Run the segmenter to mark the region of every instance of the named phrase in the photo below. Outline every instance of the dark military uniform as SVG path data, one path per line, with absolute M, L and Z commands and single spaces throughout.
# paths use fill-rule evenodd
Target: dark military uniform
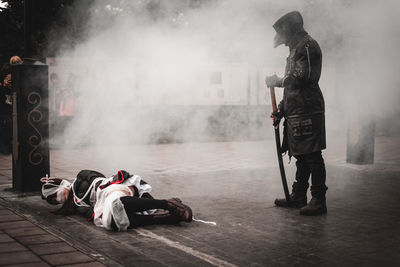
M 308 178 L 312 173 L 312 184 L 311 191 L 313 195 L 318 198 L 325 199 L 325 193 L 326 189 L 325 182 L 326 176 L 324 162 L 321 154 L 321 150 L 325 149 L 326 145 L 324 105 L 324 99 L 318 83 L 321 73 L 322 57 L 321 50 L 317 42 L 313 39 L 305 32 L 299 32 L 292 41 L 285 71 L 285 76 L 282 80 L 282 85 L 284 88 L 284 94 L 283 99 L 280 104 L 280 108 L 283 112 L 285 117 L 285 129 L 284 144 L 283 148 L 288 150 L 289 156 L 293 156 L 297 159 L 296 166 L 297 166 L 296 179 L 297 183 L 293 186 L 295 191 L 297 186 L 300 191 L 306 191 L 308 187 Z
M 12 131 L 12 107 L 10 90 L 4 86 L 0 86 L 0 153 L 7 154 L 11 153 Z
M 295 11 L 287 14 L 280 18 L 273 26 L 277 33 L 275 38 L 276 46 L 283 43 L 287 45 L 290 50 L 285 71 L 285 76 L 281 79 L 271 76 L 267 78 L 270 83 L 272 77 L 272 86 L 279 86 L 284 87 L 283 99 L 279 105 L 279 108 L 285 118 L 284 127 L 284 141 L 282 147 L 282 152 L 288 151 L 289 156 L 294 156 L 297 160 L 296 182 L 293 185 L 293 191 L 292 196 L 299 206 L 303 206 L 306 202 L 306 193 L 308 186 L 308 180 L 311 173 L 312 179 L 312 184 L 311 191 L 313 198 L 325 202 L 325 193 L 327 188 L 325 184 L 326 177 L 324 161 L 322 157 L 321 150 L 326 149 L 325 121 L 325 117 L 324 113 L 325 109 L 324 99 L 318 83 L 321 75 L 322 57 L 321 50 L 317 42 L 304 31 L 303 26 L 303 21 L 300 13 Z M 281 204 L 280 199 L 276 205 Z M 326 210 L 326 206 L 322 210 Z
M 288 150 L 290 155 L 295 156 L 319 151 L 326 148 L 324 109 L 324 99 L 318 84 L 321 72 L 322 57 L 320 48 L 317 42 L 305 33 L 297 37 L 299 42 L 290 50 L 290 54 L 287 61 L 285 76 L 282 80 L 282 84 L 284 88 L 284 96 L 279 107 L 284 113 L 286 119 Z
M 11 88 L 9 88 L 4 85 L 4 81 L 6 77 L 11 71 L 9 64 L 4 64 L 1 69 L 0 74 L 0 80 L 2 84 L 0 87 L 0 153 L 7 154 L 11 153 L 12 147 L 12 93 Z

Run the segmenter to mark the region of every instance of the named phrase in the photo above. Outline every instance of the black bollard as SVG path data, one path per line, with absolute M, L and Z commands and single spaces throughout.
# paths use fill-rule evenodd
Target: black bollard
M 24 59 L 23 63 L 13 67 L 12 73 L 13 93 L 13 189 L 24 192 L 29 192 L 40 191 L 41 187 L 40 178 L 50 173 L 48 136 L 49 138 L 48 79 L 48 66 L 40 62 L 28 59 Z

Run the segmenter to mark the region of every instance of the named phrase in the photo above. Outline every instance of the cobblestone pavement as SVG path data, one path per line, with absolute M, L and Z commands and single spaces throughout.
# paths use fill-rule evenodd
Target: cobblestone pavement
M 149 226 L 120 233 L 109 232 L 95 226 L 78 216 L 59 217 L 51 214 L 52 208 L 36 194 L 17 194 L 9 190 L 11 181 L 10 156 L 0 156 L 1 211 L 12 217 L 4 217 L 34 225 L 60 241 L 55 242 L 62 244 L 97 261 L 112 266 L 281 266 L 323 266 L 398 266 L 400 262 L 400 231 L 398 227 L 400 220 L 400 196 L 398 192 L 400 185 L 400 157 L 398 153 L 400 146 L 400 137 L 383 138 L 376 138 L 375 164 L 367 166 L 350 165 L 345 163 L 345 139 L 329 139 L 328 150 L 324 152 L 328 176 L 328 214 L 316 217 L 301 217 L 297 210 L 277 208 L 272 204 L 275 198 L 283 195 L 276 160 L 274 141 L 179 144 L 120 147 L 87 148 L 51 151 L 51 176 L 73 178 L 80 169 L 96 169 L 108 175 L 115 173 L 117 169 L 125 169 L 140 175 L 153 186 L 154 196 L 160 198 L 179 197 L 193 208 L 195 218 L 203 220 L 216 222 L 216 226 L 199 222 L 174 226 Z M 295 165 L 293 161 L 290 165 L 286 164 L 287 176 L 293 178 Z M 46 259 L 34 252 L 35 244 L 26 249 L 48 263 Z M 2 237 L 6 238 L 7 231 L 0 228 Z
M 57 266 L 61 265 L 66 266 L 105 266 L 103 264 L 86 255 L 74 247 L 69 243 L 39 226 L 31 222 L 24 217 L 4 207 L 6 203 L 2 201 L 0 205 L 0 266 L 13 266 L 17 265 L 34 266 Z

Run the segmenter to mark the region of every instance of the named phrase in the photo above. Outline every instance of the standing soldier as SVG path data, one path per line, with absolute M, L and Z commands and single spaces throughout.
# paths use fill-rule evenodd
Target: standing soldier
M 279 103 L 278 112 L 271 114 L 275 125 L 284 117 L 284 136 L 281 153 L 288 151 L 289 157 L 293 156 L 297 159 L 296 166 L 297 167 L 295 181 L 292 186 L 291 204 L 284 199 L 275 199 L 275 205 L 281 207 L 287 207 L 300 208 L 300 215 L 315 215 L 322 214 L 327 212 L 325 195 L 327 188 L 325 184 L 326 176 L 325 166 L 321 151 L 326 148 L 324 104 L 324 99 L 318 84 L 321 72 L 322 56 L 318 43 L 310 37 L 303 27 L 303 18 L 297 10 L 282 16 L 273 26 L 276 32 L 274 40 L 274 47 L 284 44 L 289 47 L 290 52 L 287 61 L 284 78 L 274 75 L 266 77 L 266 83 L 268 87 L 284 87 L 283 100 Z M 308 181 L 311 173 L 311 192 L 312 198 L 308 205 L 306 193 L 309 185 Z
M 11 74 L 11 70 L 8 64 L 3 66 L 2 70 L 0 75 L 2 84 L 0 87 L 0 153 L 5 154 L 10 154 L 12 150 L 12 93 Z
M 21 58 L 17 56 L 14 56 L 10 58 L 9 64 L 4 64 L 0 72 L 0 153 L 6 154 L 10 154 L 12 150 L 12 86 L 11 67 L 22 62 Z

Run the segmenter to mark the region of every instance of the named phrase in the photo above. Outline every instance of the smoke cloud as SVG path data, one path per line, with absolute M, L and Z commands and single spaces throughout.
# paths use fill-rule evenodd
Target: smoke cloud
M 156 142 L 161 140 L 159 133 L 163 132 L 166 139 L 185 142 L 196 140 L 219 140 L 212 128 L 212 121 L 223 115 L 226 124 L 239 125 L 237 121 L 254 120 L 234 111 L 226 115 L 220 106 L 255 107 L 269 105 L 268 92 L 264 84 L 264 77 L 275 72 L 279 75 L 283 74 L 288 52 L 287 47 L 271 48 L 274 34 L 272 25 L 282 14 L 298 9 L 303 15 L 306 30 L 320 43 L 324 58 L 320 85 L 326 99 L 328 134 L 343 134 L 344 118 L 359 112 L 371 114 L 375 118 L 386 118 L 400 114 L 398 105 L 399 95 L 399 35 L 397 12 L 400 5 L 395 1 L 387 1 L 383 4 L 375 1 L 268 1 L 264 0 L 198 1 L 180 0 L 158 1 L 103 1 L 94 1 L 89 14 L 89 21 L 85 38 L 72 48 L 63 50 L 57 57 L 76 63 L 58 65 L 58 72 L 66 74 L 72 72 L 79 75 L 75 78 L 76 116 L 69 124 L 66 133 L 71 143 L 114 144 L 129 144 L 133 142 Z M 233 128 L 226 136 L 234 136 L 238 129 Z M 385 130 L 392 125 L 387 123 L 379 126 Z M 268 127 L 270 123 L 266 115 L 263 119 Z

